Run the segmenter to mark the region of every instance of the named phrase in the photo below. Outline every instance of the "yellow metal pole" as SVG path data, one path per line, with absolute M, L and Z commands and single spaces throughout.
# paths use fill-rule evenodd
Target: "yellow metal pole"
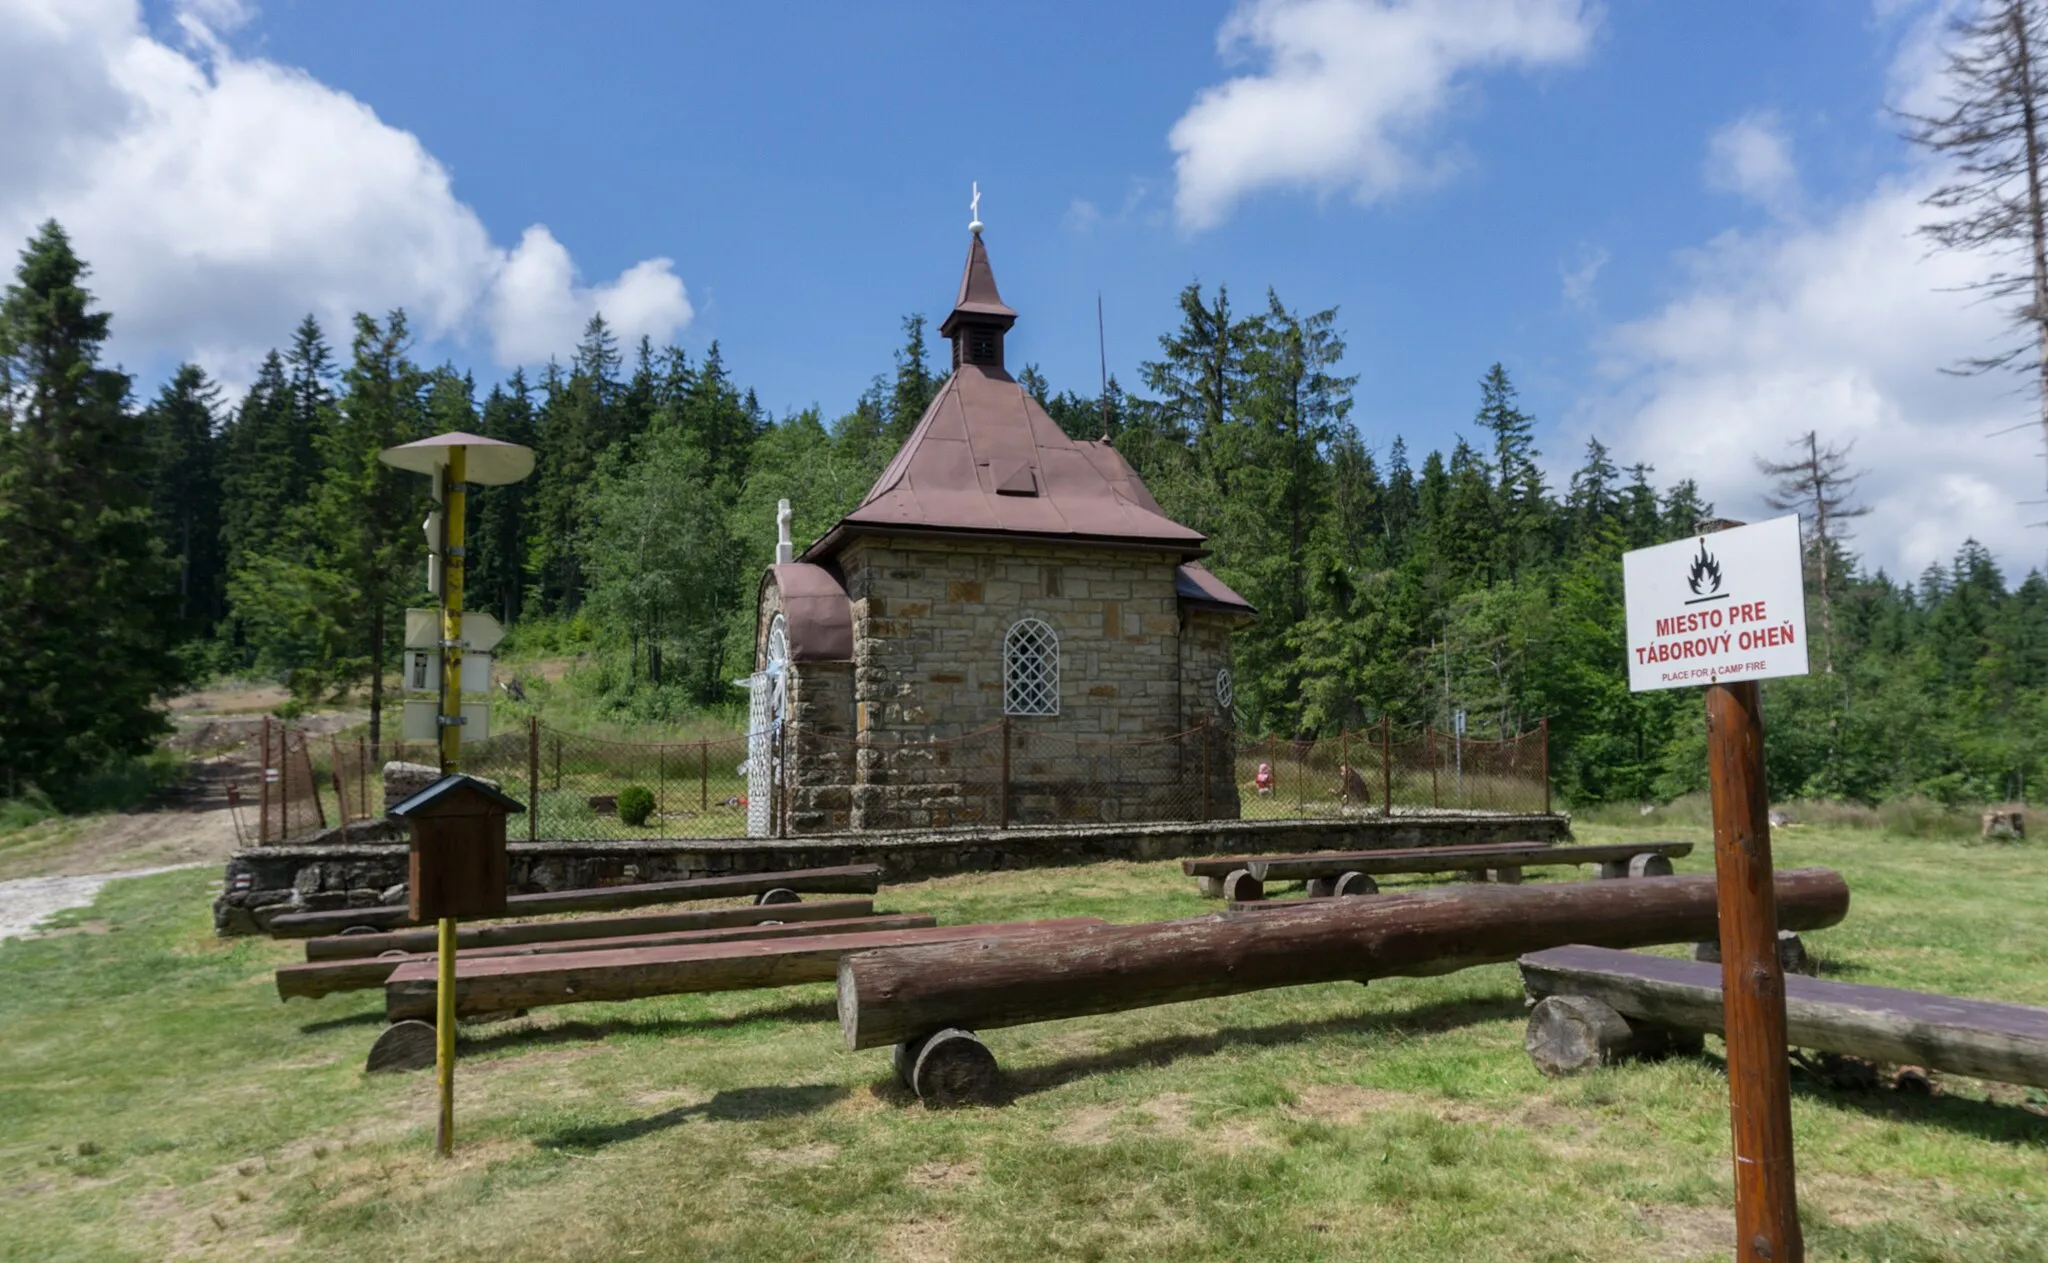
M 459 445 L 450 448 L 443 478 L 444 543 L 442 573 L 442 701 L 439 731 L 442 775 L 459 772 L 461 745 L 461 650 L 464 571 L 466 449 Z M 440 1157 L 453 1156 L 456 965 L 457 938 L 455 918 L 441 917 L 438 924 L 437 1021 L 437 1073 L 439 1100 L 436 1147 Z

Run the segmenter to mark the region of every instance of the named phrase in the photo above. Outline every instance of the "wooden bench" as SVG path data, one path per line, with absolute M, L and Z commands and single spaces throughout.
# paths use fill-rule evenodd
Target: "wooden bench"
M 456 933 L 460 952 L 480 948 L 746 926 L 769 921 L 784 922 L 841 920 L 873 915 L 873 899 L 865 898 L 611 916 L 589 916 L 498 925 L 460 926 Z M 308 962 L 378 957 L 394 951 L 412 955 L 438 951 L 438 929 L 422 928 L 372 933 L 347 934 L 307 939 L 305 952 Z
M 937 925 L 936 917 L 926 914 L 894 914 L 784 923 L 774 923 L 482 947 L 458 951 L 458 966 L 465 960 L 740 941 L 810 937 L 837 934 L 929 928 Z M 315 998 L 340 992 L 370 989 L 385 984 L 396 970 L 409 963 L 436 961 L 437 952 L 409 953 L 394 950 L 374 957 L 323 961 L 280 967 L 274 977 L 281 1001 L 296 997 Z
M 802 893 L 874 894 L 881 885 L 881 866 L 864 864 L 769 873 L 750 874 L 509 896 L 505 916 L 517 917 L 601 911 L 753 895 L 765 902 L 793 901 Z M 280 914 L 270 918 L 266 932 L 279 937 L 302 937 L 396 929 L 413 925 L 405 905 Z
M 1399 873 L 1468 872 L 1510 885 L 1520 882 L 1523 868 L 1598 863 L 1602 878 L 1671 876 L 1671 860 L 1691 853 L 1693 843 L 1660 841 L 1560 847 L 1539 842 L 1336 853 L 1234 857 L 1183 861 L 1183 871 L 1200 879 L 1202 894 L 1238 902 L 1263 900 L 1266 881 L 1306 880 L 1311 897 L 1376 893 L 1375 876 Z
M 456 1013 L 461 1016 L 507 1012 L 559 1004 L 637 999 L 663 995 L 785 986 L 836 979 L 840 957 L 853 952 L 966 939 L 1011 937 L 1044 932 L 1061 933 L 1104 923 L 1097 917 L 1083 917 L 1035 922 L 953 926 L 803 938 L 577 952 L 539 956 L 457 957 Z M 415 959 L 394 970 L 385 983 L 387 1018 L 394 1022 L 435 1017 L 438 962 Z
M 1548 1074 L 1567 1074 L 1641 1052 L 1697 1046 L 1699 1032 L 1723 1033 L 1721 966 L 1596 947 L 1568 946 L 1524 955 L 1519 961 L 1524 984 L 1534 1005 L 1525 1042 L 1533 1060 Z M 1888 1063 L 1920 1066 L 2001 1082 L 2048 1088 L 2048 1009 L 1907 990 L 1786 975 L 1787 1040 L 1790 1045 Z

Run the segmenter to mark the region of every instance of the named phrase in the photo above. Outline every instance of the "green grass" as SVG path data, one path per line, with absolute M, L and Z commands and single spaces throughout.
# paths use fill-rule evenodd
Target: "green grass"
M 381 1021 L 374 993 L 279 1004 L 268 971 L 298 956 L 295 945 L 210 937 L 207 872 L 117 882 L 69 922 L 100 931 L 0 946 L 0 1259 L 613 1260 L 1535 1260 L 1627 1263 L 1728 1257 L 1727 1085 L 1713 1055 L 1546 1081 L 1520 1050 L 1523 1012 L 1512 966 L 1431 979 L 1319 986 L 987 1033 L 1015 1096 L 1005 1106 L 929 1113 L 894 1086 L 884 1051 L 842 1051 L 826 986 L 556 1009 L 463 1031 L 457 1160 L 431 1158 L 432 1075 L 368 1078 L 359 1067 Z M 1934 1099 L 1837 1091 L 1795 1078 L 1794 1114 L 1809 1258 L 1916 1261 L 2048 1259 L 2048 1128 L 2040 1094 L 1952 1079 Z M 2048 1004 L 2048 852 L 1808 825 L 1779 833 L 1780 865 L 1827 863 L 1845 871 L 1855 895 L 1847 923 L 1808 939 L 1841 978 Z M 1085 914 L 1132 922 L 1209 910 L 1172 863 L 968 875 L 888 890 L 881 904 L 957 921 Z M 1584 842 L 1644 833 L 1587 826 Z M 1699 829 L 1659 825 L 1656 832 L 1705 842 Z M 1706 869 L 1705 846 L 1679 869 Z

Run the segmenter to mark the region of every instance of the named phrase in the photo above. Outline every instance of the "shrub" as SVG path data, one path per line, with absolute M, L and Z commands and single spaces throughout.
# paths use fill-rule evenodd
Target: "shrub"
M 654 812 L 655 806 L 654 794 L 643 786 L 633 785 L 627 787 L 618 795 L 617 804 L 618 816 L 622 823 L 636 827 L 644 825 Z

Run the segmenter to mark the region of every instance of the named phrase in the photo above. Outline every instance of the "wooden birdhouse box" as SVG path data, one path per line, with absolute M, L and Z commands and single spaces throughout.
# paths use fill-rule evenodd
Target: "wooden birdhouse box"
M 391 808 L 388 815 L 406 821 L 410 832 L 409 915 L 415 923 L 426 923 L 440 919 L 502 916 L 507 908 L 508 882 L 506 816 L 526 809 L 493 787 L 471 776 L 456 774 L 441 779 Z

